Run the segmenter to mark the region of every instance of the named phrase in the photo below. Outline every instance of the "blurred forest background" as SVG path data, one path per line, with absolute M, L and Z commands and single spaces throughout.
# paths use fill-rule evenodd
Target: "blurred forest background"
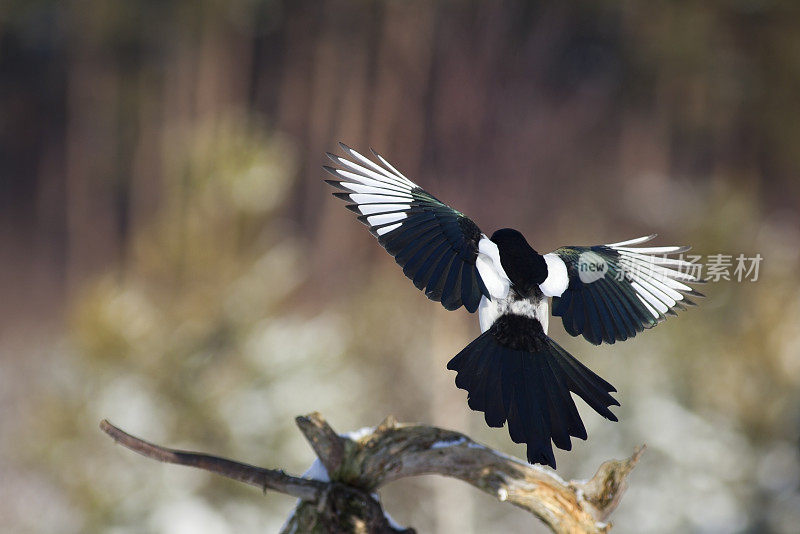
M 610 242 L 658 232 L 658 244 L 693 244 L 698 254 L 763 255 L 759 281 L 707 283 L 702 305 L 625 344 L 599 348 L 569 337 L 554 320 L 551 335 L 619 389 L 619 423 L 612 424 L 582 408 L 590 439 L 557 456 L 561 476 L 589 478 L 603 459 L 625 457 L 641 442 L 650 446 L 614 519 L 616 532 L 797 532 L 800 515 L 800 2 L 774 0 L 541 2 L 204 0 L 136 1 L 3 0 L 0 11 L 0 531 L 22 533 L 275 533 L 295 502 L 188 469 L 152 463 L 113 445 L 96 426 L 103 417 L 146 439 L 302 473 L 314 457 L 292 422 L 295 415 L 319 409 L 340 432 L 376 424 L 388 414 L 463 431 L 497 449 L 525 457 L 503 430 L 486 429 L 481 414 L 470 412 L 445 363 L 479 333 L 476 318 L 429 303 L 322 182 L 324 155 L 339 139 L 360 150 L 372 146 L 418 183 L 472 217 L 487 233 L 505 225 L 521 229 L 540 252 L 564 245 Z M 421 478 L 386 487 L 382 500 L 394 518 L 425 533 L 540 532 L 535 520 L 456 481 Z

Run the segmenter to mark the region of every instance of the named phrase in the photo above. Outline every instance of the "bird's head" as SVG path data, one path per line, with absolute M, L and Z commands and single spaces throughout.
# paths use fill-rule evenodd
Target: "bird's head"
M 490 239 L 497 245 L 502 266 L 512 283 L 518 288 L 528 289 L 544 282 L 548 274 L 547 265 L 543 257 L 534 250 L 519 231 L 507 227 L 494 232 Z

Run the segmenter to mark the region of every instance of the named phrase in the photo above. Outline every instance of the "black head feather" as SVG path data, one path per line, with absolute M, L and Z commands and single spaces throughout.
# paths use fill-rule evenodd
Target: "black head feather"
M 498 246 L 501 263 L 503 268 L 517 291 L 526 295 L 546 280 L 548 272 L 546 263 L 543 257 L 534 250 L 519 231 L 508 228 L 495 231 L 490 239 Z

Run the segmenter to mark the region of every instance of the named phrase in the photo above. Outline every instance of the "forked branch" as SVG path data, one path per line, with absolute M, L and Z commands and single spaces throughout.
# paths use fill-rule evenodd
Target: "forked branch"
M 277 491 L 300 499 L 294 514 L 287 523 L 284 532 L 357 532 L 362 533 L 414 532 L 392 526 L 385 516 L 375 493 L 383 485 L 401 478 L 426 474 L 435 474 L 460 479 L 495 497 L 532 513 L 557 533 L 587 532 L 594 533 L 606 532 L 611 528 L 606 520 L 618 504 L 627 486 L 627 477 L 641 456 L 645 446 L 639 448 L 626 460 L 611 460 L 602 464 L 593 478 L 587 481 L 565 481 L 548 468 L 533 466 L 483 446 L 460 433 L 426 425 L 398 424 L 391 416 L 377 427 L 356 436 L 338 435 L 318 413 L 296 418 L 298 426 L 311 445 L 328 474 L 322 481 L 288 475 L 280 470 L 266 469 L 210 455 L 164 448 L 134 437 L 105 421 L 100 427 L 117 442 L 147 457 L 165 462 L 196 467 L 262 488 Z

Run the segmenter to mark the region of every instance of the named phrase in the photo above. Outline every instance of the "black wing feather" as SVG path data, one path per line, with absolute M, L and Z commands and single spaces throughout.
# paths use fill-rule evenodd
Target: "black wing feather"
M 325 170 L 337 179 L 325 181 L 340 190 L 335 196 L 348 202 L 347 208 L 359 215 L 357 219 L 369 227 L 370 231 L 403 269 L 404 274 L 432 300 L 439 301 L 446 309 L 453 310 L 463 306 L 472 313 L 477 310 L 481 297 L 490 295 L 476 267 L 478 246 L 482 233 L 475 223 L 461 213 L 443 203 L 406 178 L 383 158 L 373 151 L 380 164 L 373 161 L 344 145 L 339 144 L 350 159 L 331 154 L 327 155 L 338 167 L 324 166 Z
M 656 247 L 632 248 L 627 245 L 644 243 L 656 236 L 649 236 L 620 243 L 587 247 L 573 246 L 559 248 L 553 253 L 563 260 L 567 268 L 568 286 L 561 295 L 553 298 L 552 315 L 561 317 L 566 331 L 573 336 L 581 335 L 593 344 L 610 343 L 627 340 L 643 330 L 651 328 L 670 315 L 676 315 L 676 310 L 685 309 L 685 304 L 694 305 L 686 296 L 703 296 L 686 284 L 703 282 L 684 269 L 692 265 L 680 259 L 669 258 L 668 254 L 684 253 L 689 247 Z M 586 254 L 603 261 L 607 270 L 599 279 L 583 281 L 579 270 Z

